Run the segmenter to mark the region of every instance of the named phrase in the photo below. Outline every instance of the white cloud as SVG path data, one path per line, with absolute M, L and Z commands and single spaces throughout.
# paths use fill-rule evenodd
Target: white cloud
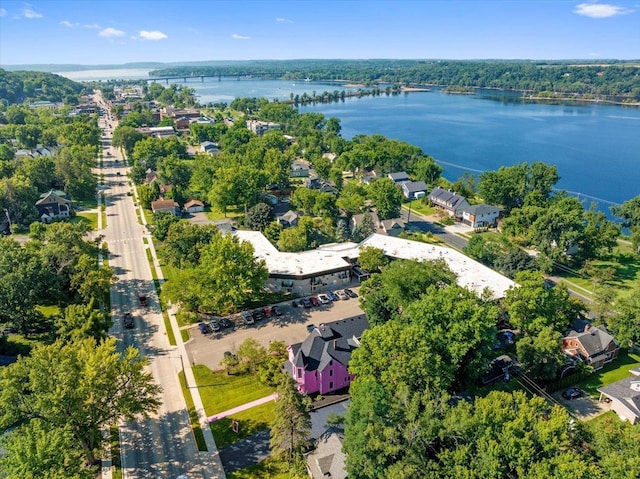
M 125 32 L 116 29 L 111 27 L 109 27 L 104 29 L 99 32 L 99 36 L 106 37 L 117 37 L 125 35 Z
M 73 23 L 69 21 L 66 20 L 58 22 L 60 23 L 60 24 L 69 28 L 74 28 L 79 26 L 81 24 L 77 23 Z
M 35 11 L 28 5 L 26 5 L 22 12 L 24 17 L 24 18 L 33 19 L 37 18 L 41 18 L 44 16 L 43 15 Z
M 0 17 L 2 17 L 6 16 L 7 12 L 5 9 L 0 9 Z
M 168 35 L 160 31 L 151 31 L 141 30 L 143 31 L 139 31 L 139 36 L 141 39 L 148 40 L 154 40 L 154 41 L 168 38 Z
M 622 15 L 630 13 L 634 10 L 629 9 L 615 5 L 594 3 L 582 3 L 575 6 L 574 13 L 592 18 L 606 18 L 618 15 Z
M 293 23 L 293 21 L 289 19 L 281 17 L 278 17 L 274 20 L 278 23 Z
M 234 39 L 241 40 L 249 40 L 252 38 L 249 36 L 242 35 L 236 34 L 235 33 L 230 36 Z
M 84 23 L 83 28 L 92 29 L 101 29 L 102 27 L 100 25 L 96 24 L 85 24 Z

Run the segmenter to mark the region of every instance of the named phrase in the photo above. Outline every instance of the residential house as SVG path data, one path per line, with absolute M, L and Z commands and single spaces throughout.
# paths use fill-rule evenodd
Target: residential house
M 308 177 L 310 173 L 310 165 L 308 161 L 301 159 L 296 159 L 292 161 L 290 176 L 293 177 Z
M 418 199 L 426 196 L 428 188 L 424 181 L 407 181 L 402 183 L 401 184 L 401 188 L 405 197 L 410 200 Z
M 458 195 L 454 192 L 448 190 L 437 186 L 431 192 L 428 197 L 430 202 L 436 207 L 444 211 L 452 217 L 458 219 L 462 219 L 462 210 L 470 206 L 466 199 L 462 196 Z
M 158 181 L 158 176 L 156 171 L 149 169 L 146 170 L 145 183 L 149 186 L 151 186 L 154 182 Z
M 277 218 L 277 221 L 286 228 L 289 227 L 293 227 L 297 226 L 300 216 L 299 214 L 292 210 L 288 210 L 287 212 Z
M 352 235 L 357 229 L 361 227 L 366 216 L 369 215 L 373 223 L 375 229 L 374 232 L 380 233 L 379 231 L 381 222 L 378 216 L 376 211 L 371 210 L 364 213 L 352 215 L 350 222 L 351 230 Z
M 176 128 L 181 130 L 188 129 L 190 125 L 190 118 L 189 118 L 185 116 L 182 116 L 174 120 Z
M 586 325 L 584 332 L 577 332 L 572 330 L 562 341 L 562 348 L 565 353 L 571 356 L 578 357 L 596 370 L 600 369 L 606 364 L 618 357 L 620 347 L 613 336 L 609 333 L 603 325 L 596 327 Z
M 215 143 L 210 141 L 206 141 L 201 143 L 201 148 L 204 153 L 207 153 L 211 155 L 216 155 L 220 153 L 219 145 Z
M 630 370 L 632 376 L 626 378 L 604 387 L 598 388 L 600 395 L 600 401 L 607 398 L 610 402 L 610 408 L 623 420 L 627 420 L 632 424 L 636 424 L 640 423 L 640 368 Z
M 48 223 L 57 218 L 70 218 L 72 202 L 66 193 L 60 190 L 53 190 L 53 189 L 48 192 L 41 194 L 39 199 L 35 203 L 41 222 Z
M 322 182 L 319 177 L 314 176 L 310 176 L 305 182 L 305 186 L 310 189 L 318 189 L 322 186 Z
M 316 441 L 314 450 L 305 455 L 305 459 L 309 476 L 312 479 L 347 479 L 345 456 L 342 450 L 342 445 L 344 441 L 344 429 L 332 426 L 326 429 L 324 433 Z
M 268 122 L 257 120 L 247 120 L 246 125 L 248 129 L 258 136 L 262 136 L 268 131 L 276 129 L 280 129 L 280 124 L 272 122 Z
M 288 347 L 289 359 L 285 366 L 297 383 L 299 391 L 305 394 L 327 394 L 348 387 L 355 376 L 348 372 L 348 365 L 353 351 L 360 346 L 360 338 L 362 334 L 370 326 L 365 314 L 325 324 L 321 324 L 310 332 L 309 336 L 301 343 L 297 343 Z
M 155 213 L 164 212 L 169 213 L 175 216 L 179 216 L 180 212 L 178 203 L 173 200 L 165 199 L 159 199 L 152 202 L 151 205 L 152 212 Z
M 215 124 L 215 119 L 205 116 L 201 116 L 195 119 L 191 118 L 190 120 L 190 124 L 207 124 L 211 125 Z
M 328 153 L 324 153 L 321 158 L 325 158 L 332 162 L 336 159 L 338 155 L 335 153 L 330 152 Z
M 372 170 L 373 171 L 365 172 L 363 173 L 360 178 L 360 182 L 364 184 L 369 185 L 374 182 L 377 178 L 376 172 Z
M 352 215 L 350 222 L 350 226 L 352 234 L 362 225 L 365 215 L 369 214 L 372 220 L 374 227 L 374 233 L 386 235 L 397 236 L 405 229 L 405 222 L 400 218 L 381 220 L 379 218 L 376 211 L 371 210 L 361 214 Z
M 186 213 L 190 213 L 203 212 L 204 210 L 204 204 L 201 200 L 193 199 L 184 204 L 184 210 Z
M 39 101 L 34 101 L 29 104 L 29 108 L 34 109 L 43 109 L 54 110 L 58 108 L 63 106 L 63 104 L 44 100 L 37 100 Z
M 473 205 L 465 206 L 461 209 L 462 213 L 462 222 L 475 228 L 490 227 L 495 226 L 501 210 L 495 206 L 483 204 L 478 205 Z
M 398 236 L 404 231 L 405 227 L 405 223 L 403 219 L 399 218 L 389 219 L 380 221 L 381 228 L 384 233 L 390 236 Z
M 396 184 L 400 185 L 405 182 L 411 181 L 407 173 L 403 171 L 399 172 L 394 172 L 387 174 L 388 178 L 395 182 Z

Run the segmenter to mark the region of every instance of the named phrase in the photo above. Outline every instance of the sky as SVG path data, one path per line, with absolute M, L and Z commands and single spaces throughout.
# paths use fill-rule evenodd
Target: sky
M 227 60 L 327 58 L 355 59 L 379 58 L 431 59 L 640 59 L 640 0 L 577 0 L 295 0 L 33 0 L 29 2 L 0 0 L 0 65 L 31 64 L 119 64 L 144 61 L 164 62 Z

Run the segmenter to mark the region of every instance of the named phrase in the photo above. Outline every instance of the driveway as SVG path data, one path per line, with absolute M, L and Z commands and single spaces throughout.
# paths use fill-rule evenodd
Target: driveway
M 251 325 L 243 325 L 239 314 L 228 317 L 235 325 L 235 327 L 206 335 L 201 334 L 195 325 L 189 329 L 191 339 L 186 345 L 186 349 L 192 364 L 203 364 L 213 370 L 223 369 L 220 365 L 225 351 L 235 352 L 245 339 L 253 338 L 266 348 L 272 341 L 282 341 L 287 345 L 303 341 L 308 335 L 307 325 L 317 325 L 363 314 L 359 304 L 359 298 L 352 298 L 348 300 L 342 300 L 310 309 L 305 309 L 301 307 L 293 308 L 290 301 L 278 304 L 278 308 L 282 311 L 283 315 L 279 317 L 265 318 Z M 359 288 L 351 288 L 357 292 Z
M 598 400 L 589 396 L 585 396 L 571 400 L 567 400 L 562 397 L 562 391 L 559 391 L 553 394 L 554 398 L 556 399 L 579 419 L 585 421 L 592 419 L 610 410 L 609 404 L 602 402 L 598 402 Z

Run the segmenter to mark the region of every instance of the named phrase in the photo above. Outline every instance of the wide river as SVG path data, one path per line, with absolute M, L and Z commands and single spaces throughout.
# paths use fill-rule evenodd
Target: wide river
M 445 168 L 444 177 L 455 179 L 465 172 L 477 173 L 519 163 L 540 161 L 556 165 L 561 177 L 557 187 L 570 191 L 586 201 L 597 201 L 601 209 L 607 209 L 610 204 L 623 202 L 640 194 L 640 108 L 588 103 L 543 104 L 520 101 L 517 94 L 506 92 L 482 91 L 474 95 L 448 95 L 438 91 L 409 93 L 393 96 L 353 98 L 337 103 L 312 105 L 299 108 L 301 112 L 319 112 L 328 117 L 334 116 L 341 120 L 343 136 L 348 139 L 357 134 L 379 134 L 416 145 L 433 157 Z M 201 103 L 224 101 L 228 102 L 237 97 L 258 97 L 288 99 L 291 93 L 297 94 L 348 89 L 341 86 L 312 82 L 303 82 L 218 79 L 207 78 L 203 83 L 198 79 L 189 79 L 185 85 L 195 89 Z M 97 70 L 80 72 L 64 72 L 60 74 L 75 80 L 91 80 L 119 78 L 148 78 L 145 70 Z

